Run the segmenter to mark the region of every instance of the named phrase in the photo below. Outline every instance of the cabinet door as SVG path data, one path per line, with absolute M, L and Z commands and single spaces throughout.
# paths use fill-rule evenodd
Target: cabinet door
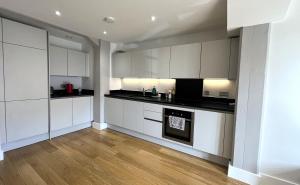
M 2 43 L 0 43 L 0 101 L 4 101 L 4 84 L 3 71 L 4 69 L 3 66 L 4 68 L 3 63 L 3 54 Z
M 44 30 L 34 27 L 6 19 L 2 19 L 3 25 L 3 40 L 4 42 L 18 45 L 47 50 L 47 32 Z
M 68 53 L 68 76 L 85 76 L 85 66 L 86 68 L 85 59 L 85 53 L 79 51 L 71 50 L 69 48 Z
M 132 61 L 131 63 L 132 67 L 132 76 L 134 77 L 147 78 L 151 78 L 151 50 L 144 50 L 140 51 L 135 51 L 131 53 L 131 57 Z
M 18 140 L 23 139 L 42 134 L 48 133 L 48 99 L 43 99 L 41 100 L 36 100 L 16 101 L 6 102 L 6 118 L 7 138 L 7 142 L 17 141 Z
M 170 60 L 171 48 L 169 47 L 166 47 L 162 48 L 152 49 L 152 78 L 166 78 L 166 79 L 170 78 L 169 69 L 170 71 Z
M 220 156 L 224 155 L 223 154 L 223 142 L 224 138 L 225 120 L 225 115 L 224 113 L 220 113 L 208 111 L 204 111 L 198 110 L 195 113 L 194 137 L 194 148 L 208 153 Z
M 91 121 L 91 110 L 90 97 L 82 97 L 78 98 L 73 98 L 73 124 L 76 125 L 89 122 Z
M 142 102 L 138 102 L 125 100 L 123 102 L 123 127 L 127 128 L 127 129 L 139 132 L 143 132 L 143 104 Z
M 226 114 L 225 129 L 224 144 L 224 148 L 223 157 L 230 159 L 231 159 L 232 155 L 232 149 L 233 135 L 234 119 L 234 115 L 232 114 Z
M 128 53 L 114 53 L 112 57 L 112 77 L 114 78 L 118 78 L 131 77 L 131 56 L 130 52 L 126 52 Z
M 59 47 L 54 46 L 50 46 L 49 48 L 50 62 L 50 75 L 56 75 L 67 76 L 68 66 L 68 54 L 67 49 Z
M 6 133 L 5 118 L 5 104 L 4 102 L 0 102 L 0 144 L 5 144 L 6 142 Z
M 171 78 L 199 78 L 200 70 L 200 61 L 201 47 L 201 43 L 197 43 L 193 44 L 181 45 L 171 47 L 171 55 L 170 70 L 170 74 Z
M 47 51 L 45 50 L 36 49 L 25 47 L 9 44 L 4 44 L 4 63 L 5 89 L 6 101 L 19 100 L 48 98 L 48 73 L 47 66 L 48 68 L 47 59 Z
M 105 122 L 109 124 L 118 126 L 122 127 L 123 125 L 123 100 L 113 98 L 109 98 L 105 97 L 105 110 L 104 108 L 105 116 Z
M 201 69 L 200 78 L 228 78 L 229 68 L 230 43 L 230 40 L 226 39 L 227 40 L 223 40 L 211 41 L 202 43 L 201 64 Z
M 239 38 L 232 38 L 230 42 L 230 60 L 229 73 L 229 77 L 227 78 L 232 79 L 236 79 L 237 77 L 238 62 L 239 58 Z
M 157 138 L 162 138 L 162 123 L 160 122 L 153 121 L 145 119 L 144 118 L 143 127 L 143 133 L 150 136 Z
M 50 125 L 51 131 L 59 130 L 65 128 L 71 127 L 72 125 L 72 98 L 67 98 L 65 99 L 54 99 L 50 101 L 50 115 L 51 127 Z

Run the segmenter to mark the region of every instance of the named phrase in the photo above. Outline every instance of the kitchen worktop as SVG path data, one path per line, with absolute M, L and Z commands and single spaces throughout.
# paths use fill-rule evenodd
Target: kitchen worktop
M 115 90 L 114 91 L 110 91 L 110 94 L 106 94 L 105 97 L 108 97 L 122 99 L 137 101 L 153 103 L 166 105 L 170 105 L 182 107 L 186 108 L 201 109 L 210 110 L 220 112 L 224 112 L 233 113 L 235 108 L 234 104 L 235 100 L 231 99 L 220 98 L 202 97 L 204 98 L 198 100 L 180 99 L 172 98 L 174 99 L 167 99 L 162 96 L 161 98 L 157 97 L 152 97 L 150 92 L 143 96 L 142 92 L 135 91 Z
M 95 91 L 91 90 L 82 89 L 81 93 L 79 93 L 78 89 L 74 89 L 73 92 L 74 93 L 69 94 L 64 90 L 54 90 L 53 94 L 51 94 L 51 99 L 67 98 L 82 97 L 89 96 L 93 96 Z

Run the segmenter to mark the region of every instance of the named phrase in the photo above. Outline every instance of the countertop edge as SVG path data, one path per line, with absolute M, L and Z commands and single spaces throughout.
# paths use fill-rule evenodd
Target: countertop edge
M 75 98 L 86 97 L 92 97 L 95 95 L 76 95 L 72 96 L 68 96 L 54 97 L 50 97 L 50 100 L 59 99 Z

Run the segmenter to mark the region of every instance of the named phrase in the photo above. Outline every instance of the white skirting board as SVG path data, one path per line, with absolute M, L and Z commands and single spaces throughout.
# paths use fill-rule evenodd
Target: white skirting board
M 102 130 L 107 128 L 108 126 L 108 124 L 106 123 L 101 123 L 93 122 L 92 125 L 92 127 L 98 130 Z
M 229 165 L 228 174 L 228 176 L 235 179 L 251 185 L 300 185 L 296 183 L 295 183 L 276 177 L 261 173 L 259 174 L 255 174 L 239 168 L 234 167 L 231 165 Z
M 147 141 L 161 145 L 165 147 L 169 148 L 185 153 L 213 162 L 224 166 L 228 166 L 229 161 L 228 160 L 221 157 L 216 156 L 199 151 L 194 149 L 190 146 L 165 139 L 162 139 L 156 138 L 140 133 L 130 130 L 116 126 L 108 124 L 108 128 L 117 131 L 136 137 Z
M 87 122 L 89 123 L 78 124 L 80 125 L 75 125 L 71 127 L 55 131 L 51 131 L 51 138 L 57 137 L 65 134 L 77 131 L 82 129 L 87 128 L 92 126 L 91 122 Z

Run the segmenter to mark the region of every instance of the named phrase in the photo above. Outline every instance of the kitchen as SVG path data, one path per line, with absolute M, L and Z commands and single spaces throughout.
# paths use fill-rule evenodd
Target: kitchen
M 275 71 L 280 69 L 275 62 L 281 52 L 275 52 L 279 42 L 285 42 L 278 35 L 293 24 L 299 4 L 279 1 L 268 7 L 271 11 L 265 11 L 266 7 L 253 3 L 215 0 L 151 2 L 146 1 L 132 2 L 70 2 L 70 0 L 37 2 L 30 0 L 19 2 L 13 0 L 0 2 L 0 184 L 271 184 L 297 184 L 296 169 L 290 173 L 276 173 L 271 163 L 277 166 L 285 164 L 291 169 L 290 162 L 299 163 L 294 157 L 274 146 L 275 135 L 283 117 L 290 120 L 289 125 L 298 121 L 286 115 L 277 114 L 278 120 L 272 119 L 274 103 L 281 90 L 275 91 L 274 79 L 282 86 L 288 85 L 277 78 Z M 262 13 L 253 18 L 251 11 L 239 11 L 252 6 Z M 288 12 L 294 12 L 286 19 L 278 19 Z M 294 138 L 298 129 L 287 130 Z M 278 164 L 279 156 L 290 156 Z M 294 111 L 293 106 L 285 106 L 286 110 Z M 289 144 L 293 142 L 287 133 L 286 138 Z M 273 156 L 271 151 L 276 149 L 278 155 Z M 289 66 L 284 66 L 288 71 L 293 69 Z M 29 7 L 34 3 L 38 9 Z M 278 22 L 272 20 L 277 15 Z M 294 102 L 286 98 L 290 105 Z M 291 58 L 285 57 L 290 64 Z M 299 150 L 292 150 L 295 155 Z M 293 49 L 284 52 L 292 53 Z

